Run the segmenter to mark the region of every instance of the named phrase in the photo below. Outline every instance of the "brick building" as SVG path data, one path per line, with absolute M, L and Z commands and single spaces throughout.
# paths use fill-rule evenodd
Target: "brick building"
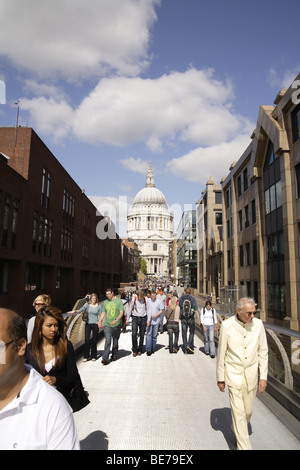
M 121 280 L 122 267 L 121 252 L 121 242 L 117 234 L 115 238 L 99 239 L 96 233 L 97 225 L 103 222 L 103 217 L 96 214 L 96 208 L 38 136 L 31 127 L 1 127 L 0 132 L 0 306 L 14 309 L 25 317 L 31 316 L 33 310 L 32 303 L 35 297 L 42 292 L 51 295 L 52 304 L 64 310 L 73 307 L 75 300 L 88 292 L 95 292 L 99 295 L 103 294 L 107 286 L 118 287 Z

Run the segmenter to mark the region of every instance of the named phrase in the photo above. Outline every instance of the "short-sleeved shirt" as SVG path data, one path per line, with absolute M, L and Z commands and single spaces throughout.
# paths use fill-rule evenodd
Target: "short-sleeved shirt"
M 31 368 L 31 366 L 25 365 L 25 369 L 29 372 L 29 377 L 25 385 L 17 397 L 13 400 L 0 411 L 0 450 L 79 450 L 80 448 L 72 410 L 63 396 L 53 387 L 45 382 L 35 369 Z
M 117 298 L 113 298 L 112 300 L 107 300 L 104 302 L 102 312 L 105 312 L 105 315 L 104 326 L 116 327 L 120 327 L 121 325 L 121 319 L 117 321 L 117 323 L 113 325 L 110 323 L 115 320 L 116 320 L 119 315 L 121 311 L 124 311 L 124 307 L 122 302 L 121 299 Z

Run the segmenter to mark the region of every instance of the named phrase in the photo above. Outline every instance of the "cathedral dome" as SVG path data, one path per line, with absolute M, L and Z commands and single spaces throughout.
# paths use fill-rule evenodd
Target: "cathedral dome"
M 167 202 L 164 195 L 160 190 L 155 187 L 153 173 L 152 168 L 150 163 L 149 173 L 148 171 L 146 186 L 138 192 L 133 202 L 133 205 L 147 205 L 152 204 L 156 205 L 158 204 L 167 206 Z
M 164 195 L 163 194 L 160 190 L 154 187 L 146 187 L 144 188 L 138 192 L 134 200 L 133 205 L 141 204 L 144 205 L 152 204 L 167 205 L 167 202 Z

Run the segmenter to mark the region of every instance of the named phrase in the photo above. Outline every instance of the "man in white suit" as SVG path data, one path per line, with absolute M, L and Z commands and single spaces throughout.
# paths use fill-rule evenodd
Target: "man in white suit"
M 259 388 L 259 393 L 263 393 L 267 385 L 268 361 L 268 349 L 266 335 L 263 323 L 260 319 L 255 318 L 256 308 L 254 300 L 250 298 L 241 298 L 237 304 L 237 314 L 224 321 L 221 327 L 218 350 L 217 367 L 217 383 L 221 392 L 225 392 L 225 383 L 228 387 L 233 424 L 233 430 L 235 434 L 237 442 L 237 448 L 240 450 L 251 450 L 251 445 L 248 430 L 248 426 L 252 413 L 253 404 L 257 390 L 257 383 Z M 258 381 L 258 370 L 260 375 L 259 384 Z

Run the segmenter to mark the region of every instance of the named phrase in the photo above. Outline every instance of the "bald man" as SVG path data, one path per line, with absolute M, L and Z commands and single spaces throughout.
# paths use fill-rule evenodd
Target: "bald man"
M 256 396 L 257 385 L 259 389 L 259 393 L 263 393 L 267 386 L 268 364 L 268 348 L 265 330 L 263 323 L 260 319 L 255 318 L 256 310 L 256 306 L 255 301 L 251 298 L 241 298 L 237 303 L 237 313 L 222 323 L 219 341 L 217 367 L 217 383 L 220 391 L 224 392 L 226 383 L 228 387 L 233 423 L 233 430 L 236 436 L 237 446 L 238 450 L 251 450 L 251 445 L 248 430 L 248 423 L 250 422 L 254 400 Z
M 45 382 L 39 374 L 32 368 L 25 364 L 25 354 L 27 342 L 26 337 L 26 325 L 24 319 L 11 310 L 0 308 L 0 436 L 0 450 L 75 450 L 80 449 L 73 417 L 72 410 L 62 395 L 56 390 Z

